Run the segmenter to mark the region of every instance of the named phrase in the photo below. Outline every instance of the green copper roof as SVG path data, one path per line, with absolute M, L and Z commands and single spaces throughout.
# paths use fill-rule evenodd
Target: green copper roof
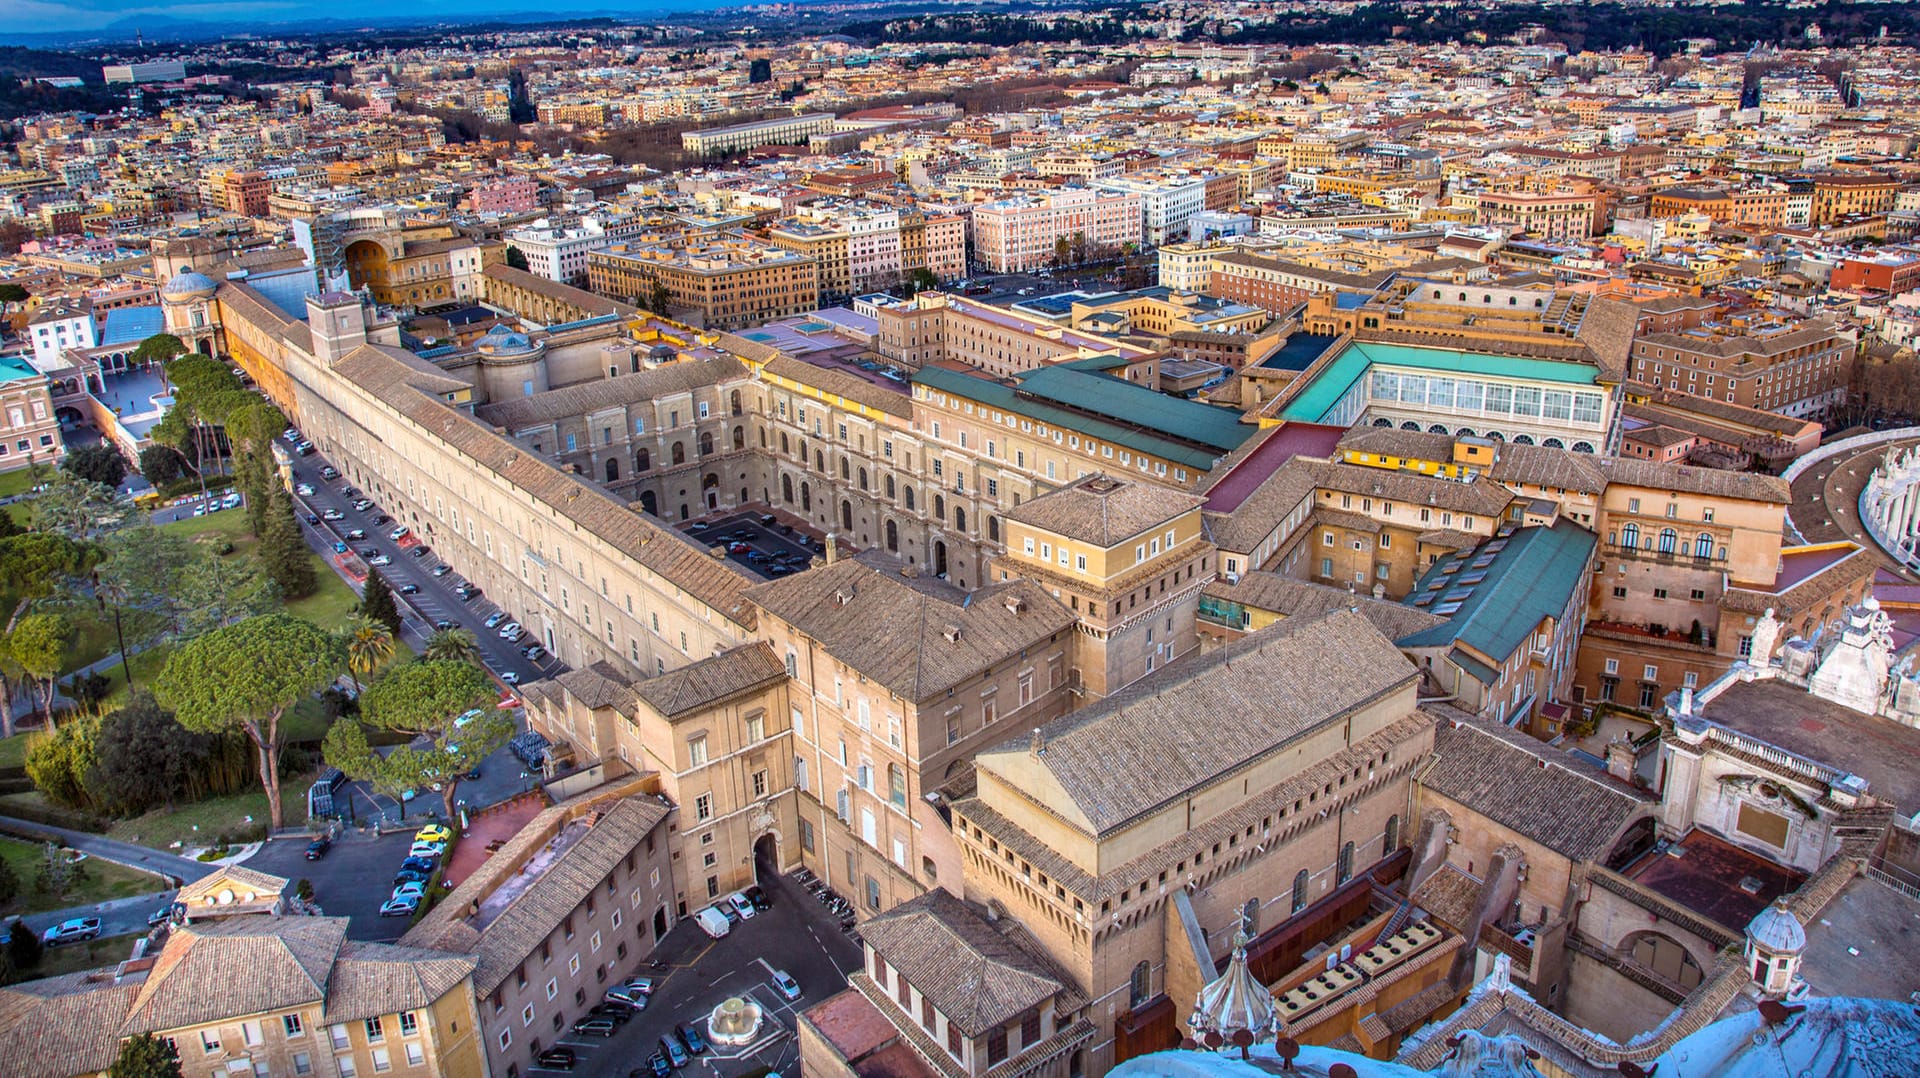
M 1318 423 L 1345 395 L 1349 389 L 1375 365 L 1585 385 L 1595 385 L 1598 367 L 1591 363 L 1504 356 L 1452 349 L 1357 341 L 1348 345 L 1281 413 L 1283 419 Z
M 1446 622 L 1397 640 L 1400 647 L 1436 647 L 1461 642 L 1496 660 L 1503 660 L 1524 645 L 1544 617 L 1562 618 L 1575 591 L 1579 589 L 1596 544 L 1595 535 L 1564 518 L 1549 526 L 1524 527 L 1437 562 L 1420 580 L 1403 604 L 1448 618 Z M 1467 670 L 1486 681 L 1481 671 Z

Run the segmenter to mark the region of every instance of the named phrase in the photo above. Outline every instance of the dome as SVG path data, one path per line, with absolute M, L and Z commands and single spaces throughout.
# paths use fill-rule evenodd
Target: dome
M 161 288 L 160 294 L 163 301 L 176 303 L 212 297 L 219 286 L 214 280 L 190 268 L 181 271 Z
M 1775 1004 L 1723 1018 L 1678 1041 L 1645 1070 L 1657 1070 L 1661 1078 L 1846 1078 L 1850 1076 L 1920 1074 L 1920 1017 L 1911 1003 L 1901 1000 L 1832 997 L 1810 999 L 1798 1007 Z
M 519 355 L 532 353 L 538 350 L 538 346 L 525 334 L 514 330 L 504 325 L 496 325 L 475 342 L 475 348 L 484 354 L 496 356 Z
M 1800 953 L 1806 946 L 1806 936 L 1803 926 L 1784 903 L 1776 903 L 1755 916 L 1746 929 L 1746 935 L 1755 946 L 1777 953 Z
M 1195 1040 L 1202 1040 L 1207 1033 L 1218 1033 L 1226 1043 L 1234 1043 L 1233 1036 L 1243 1031 L 1252 1034 L 1252 1041 L 1269 1040 L 1278 1028 L 1273 995 L 1248 968 L 1245 947 L 1249 941 L 1244 931 L 1236 935 L 1233 951 L 1226 970 L 1217 978 L 1200 990 L 1189 1024 Z

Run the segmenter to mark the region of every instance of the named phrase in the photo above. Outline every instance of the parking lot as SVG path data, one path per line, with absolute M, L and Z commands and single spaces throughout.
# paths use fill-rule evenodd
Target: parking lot
M 750 996 L 767 1017 L 761 1038 L 743 1049 L 715 1048 L 692 1058 L 684 1074 L 734 1077 L 764 1065 L 789 1076 L 798 1070 L 795 1014 L 845 989 L 847 975 L 862 962 L 860 947 L 842 933 L 816 900 L 784 879 L 765 872 L 764 883 L 773 907 L 735 925 L 727 937 L 712 940 L 689 918 L 677 923 L 652 956 L 667 968 L 650 970 L 643 961 L 637 972 L 655 979 L 656 987 L 647 1010 L 634 1015 L 609 1038 L 567 1034 L 557 1042 L 575 1049 L 580 1059 L 572 1073 L 599 1078 L 624 1078 L 637 1067 L 644 1075 L 647 1057 L 657 1049 L 659 1038 L 677 1023 L 695 1024 L 704 1036 L 706 1017 L 723 999 Z M 770 985 L 770 973 L 778 968 L 796 979 L 803 995 L 796 1001 L 787 1001 Z
M 312 862 L 305 860 L 306 838 L 275 839 L 244 863 L 244 867 L 297 881 L 305 877 L 313 883 L 316 901 L 328 916 L 349 916 L 348 938 L 365 941 L 390 942 L 404 933 L 410 924 L 409 917 L 379 917 L 379 908 L 391 895 L 394 876 L 408 852 L 414 832 L 412 828 L 375 839 L 357 837 L 334 842 L 324 859 Z
M 763 524 L 773 515 L 745 512 L 714 520 L 697 521 L 680 526 L 696 539 L 709 544 L 727 546 L 729 559 L 764 578 L 770 579 L 805 570 L 815 555 L 824 552 L 824 542 L 801 528 L 790 525 Z

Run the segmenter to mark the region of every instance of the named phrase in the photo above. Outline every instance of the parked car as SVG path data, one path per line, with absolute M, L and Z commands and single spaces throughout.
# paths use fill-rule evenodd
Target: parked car
M 429 874 L 436 866 L 432 858 L 421 856 L 409 856 L 400 865 L 402 870 L 414 870 Z
M 690 1052 L 695 1055 L 705 1054 L 710 1046 L 694 1024 L 688 1023 L 681 1023 L 675 1026 L 675 1030 Z
M 535 1059 L 535 1063 L 539 1068 L 567 1071 L 573 1070 L 577 1062 L 577 1054 L 573 1048 L 562 1045 L 542 1051 Z
M 383 567 L 392 564 L 392 559 L 389 555 L 383 554 L 377 554 L 369 559 L 369 564 L 378 567 Z
M 314 861 L 324 858 L 331 848 L 331 842 L 329 838 L 322 836 L 314 839 L 309 843 L 305 851 L 305 860 Z
M 429 857 L 436 858 L 444 853 L 444 844 L 427 842 L 421 842 L 415 841 L 409 849 L 408 857 Z
M 521 676 L 515 671 L 509 670 L 501 672 L 499 676 L 501 681 L 506 684 L 512 686 L 516 686 L 521 683 Z
M 91 940 L 99 936 L 102 921 L 97 917 L 83 917 L 64 921 L 47 929 L 43 934 L 42 941 L 45 946 L 52 947 L 70 943 Z
M 541 645 L 535 644 L 522 649 L 522 653 L 524 657 L 531 661 L 538 662 L 546 655 L 546 650 Z
M 411 595 L 418 594 L 421 589 L 419 585 L 411 583 L 406 583 L 395 589 L 398 594 L 407 595 Z
M 606 991 L 603 996 L 603 1002 L 616 1004 L 625 1006 L 637 1012 L 645 1010 L 648 1004 L 648 999 L 645 995 L 630 991 L 622 986 L 617 986 Z
M 423 545 L 412 548 L 409 555 L 417 559 L 427 557 L 431 552 L 431 548 L 427 546 Z
M 349 549 L 347 544 L 343 541 L 336 540 L 333 544 L 334 553 L 343 554 L 347 553 Z
M 576 1034 L 589 1036 L 610 1037 L 617 1031 L 618 1023 L 609 1018 L 600 1016 L 589 1016 L 575 1022 L 570 1029 Z
M 290 443 L 300 441 L 300 433 L 297 428 L 289 427 L 283 431 L 282 437 Z
M 729 934 L 732 922 L 717 907 L 704 907 L 695 913 L 695 919 L 702 930 L 711 937 L 716 939 L 724 937 Z
M 757 912 L 755 907 L 743 892 L 735 892 L 725 898 L 726 903 L 730 904 L 741 919 L 751 919 Z
M 324 480 L 331 481 L 338 478 L 340 474 L 333 466 L 328 465 L 321 468 L 320 474 Z
M 689 1061 L 687 1053 L 674 1037 L 664 1036 L 657 1041 L 661 1050 L 665 1052 L 669 1060 L 675 1069 L 685 1067 Z
M 438 824 L 430 824 L 417 831 L 414 837 L 415 842 L 445 843 L 451 839 L 452 834 L 449 828 Z
M 507 619 L 507 614 L 503 611 L 497 611 L 488 616 L 483 623 L 486 628 L 493 629 Z
M 655 1051 L 648 1058 L 648 1071 L 634 1070 L 628 1078 L 646 1078 L 650 1074 L 652 1078 L 669 1078 L 673 1069 L 665 1054 L 659 1051 Z
M 735 555 L 743 555 L 749 553 L 752 548 L 745 542 L 736 541 L 728 545 L 728 553 Z
M 346 532 L 344 536 L 347 540 L 356 542 L 366 540 L 366 534 L 365 529 L 355 528 Z
M 711 527 L 710 523 L 703 521 L 699 521 L 691 524 L 688 529 L 691 532 L 702 532 L 707 530 Z
M 394 916 L 409 916 L 417 910 L 420 900 L 416 897 L 397 897 L 388 899 L 380 908 L 379 915 L 383 917 Z
M 510 639 L 524 630 L 518 622 L 510 621 L 498 630 L 499 637 L 506 639 Z
M 309 497 L 314 495 L 316 489 L 304 482 L 296 485 L 296 493 L 303 497 Z
M 303 517 L 306 523 L 315 527 L 319 526 L 321 522 L 320 518 L 317 514 L 307 513 Z
M 752 904 L 757 911 L 764 911 L 770 909 L 772 904 L 771 898 L 764 889 L 756 885 L 747 888 L 742 892 Z
M 371 508 L 373 503 L 363 498 L 353 502 L 351 507 L 356 511 L 364 512 Z
M 430 571 L 430 575 L 436 578 L 444 577 L 451 572 L 451 566 L 443 563 L 436 566 Z
M 653 978 L 642 976 L 638 976 L 627 979 L 621 987 L 640 994 L 649 996 L 653 993 L 655 986 Z
M 410 533 L 410 529 L 406 526 L 402 525 L 391 530 L 388 534 L 388 538 L 393 541 L 398 542 Z
M 345 514 L 341 511 L 335 508 L 328 508 L 321 514 L 323 519 L 327 521 L 338 521 L 344 519 Z
M 591 1007 L 588 1013 L 590 1016 L 604 1018 L 619 1024 L 623 1024 L 631 1018 L 635 1012 L 634 1008 L 624 1002 L 606 1001 Z
M 369 518 L 369 523 L 373 526 L 378 527 L 383 526 L 391 522 L 392 518 L 384 513 L 378 513 Z
M 796 1001 L 801 997 L 802 991 L 796 980 L 782 970 L 774 970 L 769 977 L 774 988 L 788 1001 Z
M 461 628 L 460 622 L 444 618 L 439 618 L 434 623 L 436 630 L 443 631 L 449 631 Z
M 469 602 L 479 593 L 479 589 L 464 583 L 454 589 L 456 596 L 463 602 Z
M 424 883 L 431 879 L 430 871 L 402 868 L 396 872 L 393 883 L 395 887 L 405 883 Z

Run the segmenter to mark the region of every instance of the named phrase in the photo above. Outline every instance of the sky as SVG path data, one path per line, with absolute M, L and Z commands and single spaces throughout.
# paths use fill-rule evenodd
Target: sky
M 436 18 L 480 18 L 508 14 L 522 18 L 540 13 L 540 0 L 413 0 L 397 6 L 350 0 L 344 3 L 325 0 L 181 0 L 177 3 L 137 0 L 0 0 L 0 26 L 17 33 L 86 32 L 129 20 L 136 25 L 144 18 L 151 18 L 156 27 L 166 23 L 201 22 L 233 32 L 245 32 L 262 26 L 316 19 L 335 19 L 350 23 L 358 17 L 390 19 L 397 15 L 416 15 L 427 21 Z M 650 12 L 717 6 L 700 0 L 580 0 L 553 5 L 549 12 L 558 18 L 581 12 L 613 12 L 644 18 Z

